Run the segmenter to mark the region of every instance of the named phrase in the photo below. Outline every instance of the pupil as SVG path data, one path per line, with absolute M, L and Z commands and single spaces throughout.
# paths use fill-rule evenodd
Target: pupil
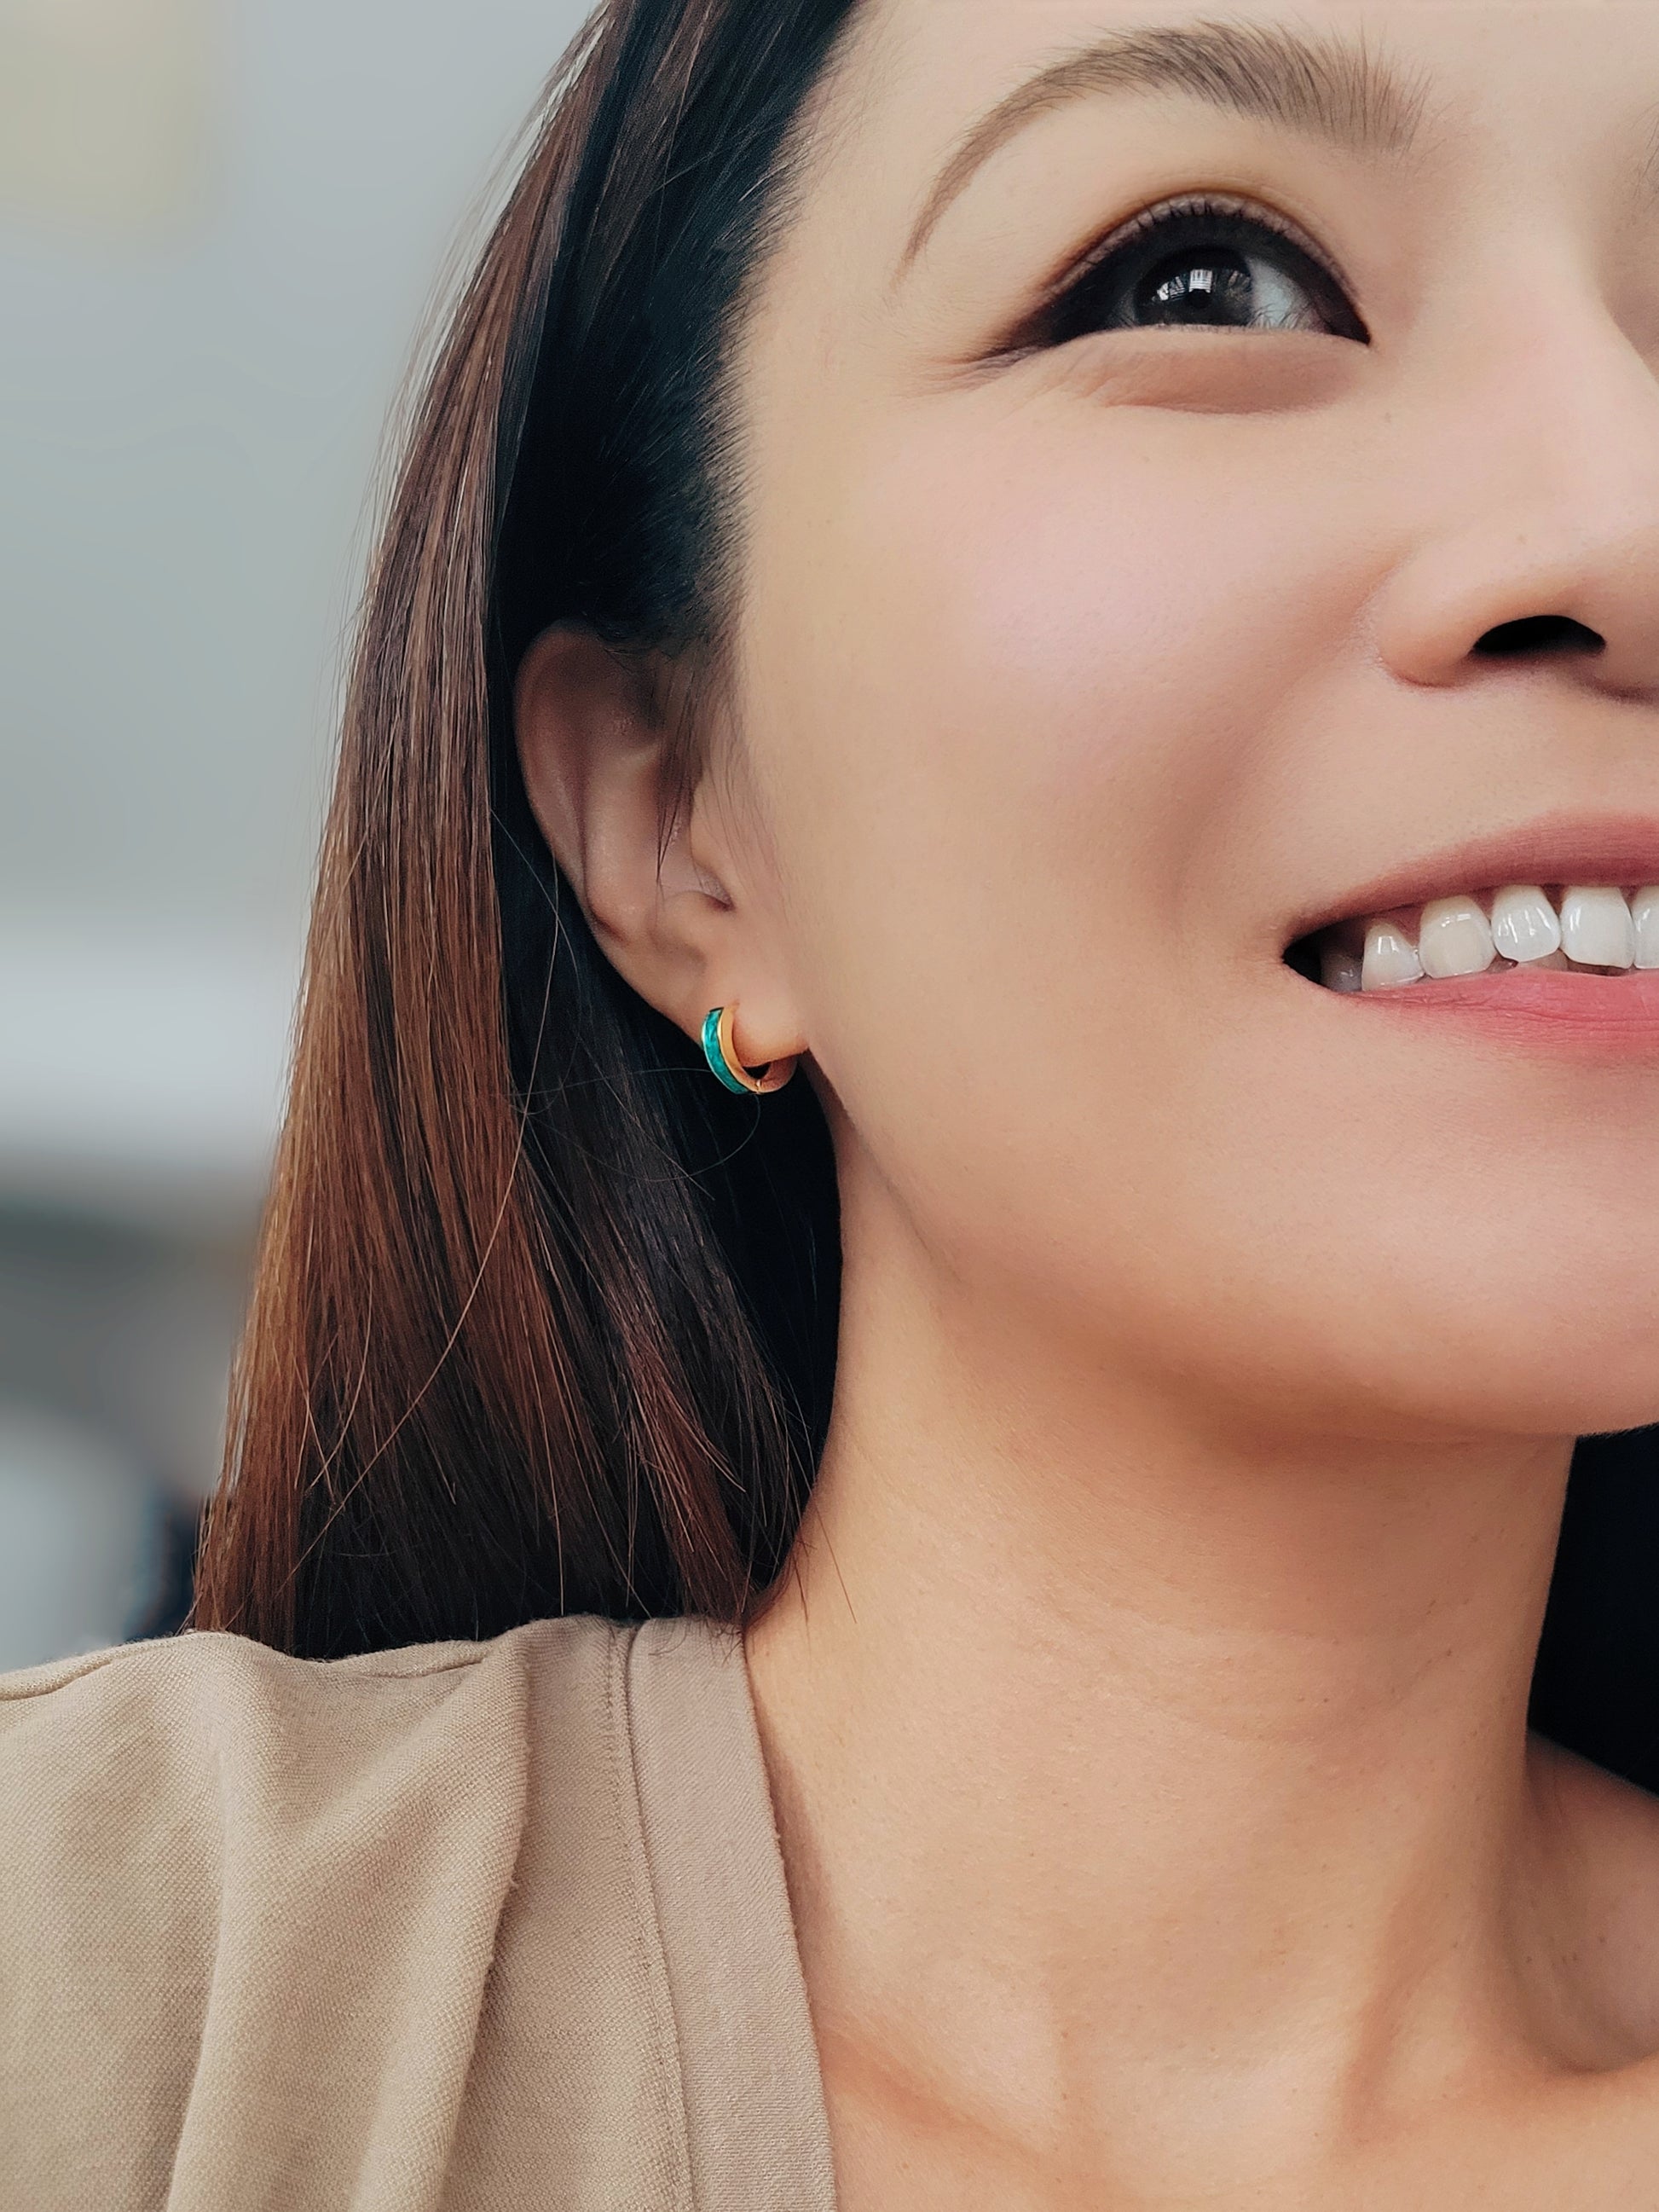
M 1224 323 L 1248 325 L 1254 285 L 1247 265 L 1240 256 L 1224 251 L 1200 254 L 1188 249 L 1164 258 L 1152 267 L 1134 288 L 1134 305 L 1139 314 L 1178 324 Z

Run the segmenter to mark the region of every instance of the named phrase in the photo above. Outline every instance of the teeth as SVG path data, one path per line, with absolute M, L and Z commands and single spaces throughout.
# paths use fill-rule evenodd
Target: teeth
M 1449 896 L 1431 902 L 1424 907 L 1420 919 L 1418 953 L 1424 973 L 1435 979 L 1482 973 L 1492 963 L 1494 949 L 1493 933 L 1480 907 L 1471 896 Z
M 1504 969 L 1521 963 L 1537 968 L 1659 970 L 1659 883 L 1643 886 L 1628 899 L 1617 886 L 1579 884 L 1565 888 L 1558 914 L 1545 890 L 1537 884 L 1511 884 L 1492 895 L 1490 920 L 1480 899 L 1465 893 L 1430 901 L 1421 908 L 1416 939 L 1397 921 L 1378 915 L 1364 925 L 1363 958 L 1340 945 L 1334 927 L 1320 948 L 1321 977 L 1327 988 L 1341 993 L 1371 992 L 1405 986 L 1423 978 L 1448 979 L 1482 974 L 1497 959 Z
M 1339 948 L 1328 945 L 1323 949 L 1321 957 L 1321 979 L 1325 987 L 1340 993 L 1358 993 L 1363 986 L 1363 972 L 1361 960 Z
M 1509 885 L 1498 890 L 1493 901 L 1491 932 L 1497 953 L 1516 963 L 1534 962 L 1556 952 L 1561 946 L 1561 929 L 1553 908 L 1541 888 L 1534 885 Z M 1656 948 L 1659 947 L 1659 915 L 1656 915 Z
M 1376 921 L 1367 927 L 1362 967 L 1362 988 L 1369 992 L 1411 983 L 1424 975 L 1424 969 L 1408 937 L 1394 923 Z
M 1572 886 L 1565 890 L 1561 908 L 1562 946 L 1569 957 L 1580 964 L 1620 969 L 1630 969 L 1635 957 L 1635 935 L 1630 908 L 1619 889 L 1597 886 Z

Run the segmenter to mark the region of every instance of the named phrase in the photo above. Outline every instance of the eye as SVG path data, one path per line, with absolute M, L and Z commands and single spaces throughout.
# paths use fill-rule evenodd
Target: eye
M 1206 327 L 1318 331 L 1370 342 L 1341 283 L 1314 251 L 1260 209 L 1219 197 L 1196 196 L 1146 210 L 1101 241 L 1028 325 L 1024 342 L 1052 347 L 1097 331 Z

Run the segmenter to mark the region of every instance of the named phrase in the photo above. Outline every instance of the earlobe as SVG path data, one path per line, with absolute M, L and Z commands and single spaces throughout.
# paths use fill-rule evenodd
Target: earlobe
M 735 1008 L 726 1006 L 712 1008 L 703 1021 L 701 1041 L 708 1066 L 725 1088 L 738 1095 L 766 1096 L 786 1086 L 795 1071 L 798 1054 L 788 1054 L 754 1070 L 746 1067 L 738 1054 L 734 1030 Z
M 734 815 L 695 794 L 665 845 L 663 830 L 669 799 L 671 718 L 660 702 L 673 687 L 659 669 L 619 656 L 580 625 L 563 624 L 543 633 L 524 659 L 514 686 L 515 734 L 526 793 L 536 819 L 607 958 L 637 993 L 693 1037 L 701 1036 L 709 1009 L 740 1001 L 748 1010 L 744 1041 L 761 1049 L 763 1088 L 775 1088 L 787 1073 L 786 1056 L 801 1048 L 759 1012 L 775 994 L 775 947 L 763 916 L 768 902 L 737 896 L 726 866 Z M 732 1088 L 750 1084 L 732 1047 Z M 777 1067 L 766 1067 L 766 1045 Z

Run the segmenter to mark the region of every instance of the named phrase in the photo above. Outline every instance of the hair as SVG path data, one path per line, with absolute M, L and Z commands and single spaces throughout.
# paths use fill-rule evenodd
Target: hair
M 531 814 L 511 729 L 512 678 L 526 646 L 555 621 L 584 622 L 622 659 L 658 655 L 690 672 L 671 772 L 684 788 L 697 727 L 720 682 L 738 569 L 731 340 L 799 180 L 812 90 L 826 76 L 854 0 L 605 0 L 553 72 L 526 159 L 434 357 L 396 477 L 359 623 L 311 927 L 291 1088 L 232 1393 L 225 1473 L 205 1520 L 192 1619 L 313 1656 L 496 1632 L 568 1612 L 753 1619 L 788 1552 L 827 1427 L 839 1296 L 839 1224 L 830 1136 L 807 1082 L 759 1102 L 726 1093 L 680 1032 L 630 990 L 600 952 Z
M 777 1587 L 823 1449 L 834 1377 L 840 1249 L 833 1157 L 822 1112 L 804 1081 L 762 1103 L 726 1094 L 681 1033 L 629 988 L 599 950 L 531 815 L 512 733 L 512 679 L 526 646 L 554 621 L 584 622 L 623 660 L 657 656 L 690 672 L 670 781 L 681 799 L 695 777 L 696 732 L 726 674 L 742 562 L 733 341 L 800 190 L 814 122 L 856 11 L 856 0 L 603 0 L 550 80 L 529 155 L 440 347 L 415 413 L 359 623 L 308 947 L 291 1091 L 233 1387 L 225 1472 L 205 1519 L 191 1620 L 316 1658 L 447 1638 L 483 1638 L 528 1620 L 574 1612 L 753 1621 Z M 1650 1431 L 1580 1442 L 1533 1687 L 1534 1724 L 1617 1771 L 1659 1787 L 1659 1620 L 1650 1569 L 1659 1534 Z

